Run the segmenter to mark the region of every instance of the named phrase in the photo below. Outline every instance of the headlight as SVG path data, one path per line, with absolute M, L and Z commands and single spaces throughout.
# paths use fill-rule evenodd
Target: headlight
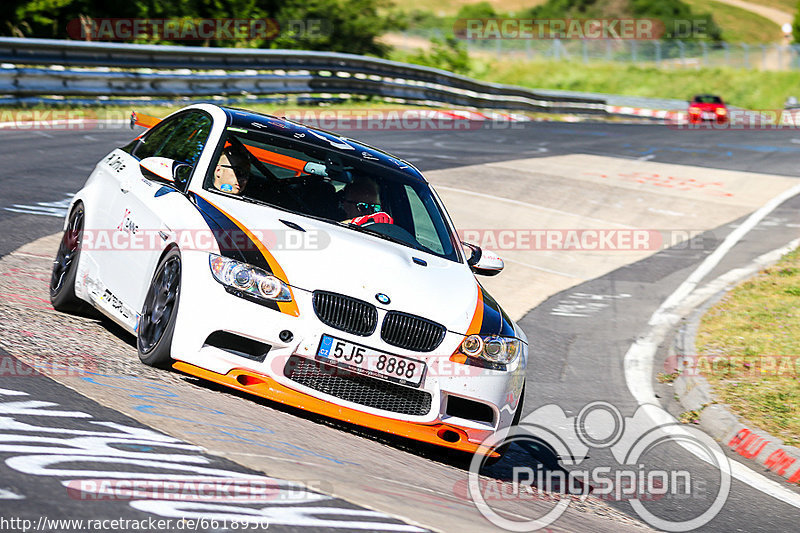
M 509 364 L 513 362 L 521 351 L 521 340 L 509 337 L 502 337 L 494 335 L 488 336 L 483 336 L 474 334 L 466 337 L 461 343 L 460 350 L 463 354 L 469 357 L 478 358 L 494 363 Z
M 228 258 L 209 254 L 209 265 L 214 278 L 223 285 L 261 299 L 283 302 L 291 301 L 291 293 L 289 287 L 279 279 L 257 267 Z

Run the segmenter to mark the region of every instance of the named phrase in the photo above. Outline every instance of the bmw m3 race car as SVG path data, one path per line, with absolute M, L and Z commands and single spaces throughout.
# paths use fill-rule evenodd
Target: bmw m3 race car
M 528 348 L 525 335 L 478 282 L 474 274 L 493 275 L 504 267 L 500 258 L 460 240 L 443 204 L 421 173 L 408 163 L 362 143 L 276 117 L 201 103 L 183 109 L 156 123 L 136 139 L 104 156 L 72 201 L 52 273 L 50 293 L 54 308 L 68 313 L 94 307 L 136 336 L 139 358 L 147 365 L 166 367 L 328 417 L 465 452 L 499 457 L 498 452 L 479 446 L 485 438 L 515 422 L 520 415 Z

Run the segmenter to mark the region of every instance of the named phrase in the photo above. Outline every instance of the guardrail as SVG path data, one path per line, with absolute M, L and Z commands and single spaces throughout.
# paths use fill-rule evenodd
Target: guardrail
M 369 95 L 423 102 L 494 109 L 605 114 L 607 110 L 604 99 L 546 94 L 519 87 L 482 82 L 438 69 L 350 54 L 308 51 L 164 46 L 15 38 L 0 38 L 0 93 L 8 96 L 3 100 L 29 100 L 32 96 L 85 97 L 187 97 L 319 94 L 323 93 Z
M 539 90 L 482 82 L 438 69 L 351 54 L 305 51 L 187 47 L 106 43 L 36 39 L 0 38 L 0 87 L 0 103 L 26 103 L 44 101 L 51 95 L 84 103 L 89 99 L 117 99 L 147 97 L 163 102 L 166 98 L 244 97 L 259 102 L 280 95 L 358 94 L 402 99 L 415 102 L 497 109 L 613 115 L 663 119 L 665 110 L 683 109 L 687 103 L 678 100 L 650 99 L 561 91 Z

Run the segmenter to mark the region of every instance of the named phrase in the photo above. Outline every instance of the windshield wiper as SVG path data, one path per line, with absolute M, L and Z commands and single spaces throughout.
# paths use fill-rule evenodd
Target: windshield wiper
M 373 229 L 349 222 L 347 223 L 339 223 L 348 228 L 375 236 L 385 240 L 403 245 L 415 249 L 419 250 L 421 249 L 408 241 L 393 237 Z

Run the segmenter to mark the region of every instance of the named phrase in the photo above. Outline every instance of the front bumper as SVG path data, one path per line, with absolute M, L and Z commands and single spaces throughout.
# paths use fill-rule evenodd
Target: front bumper
M 471 453 L 481 450 L 480 443 L 494 432 L 510 425 L 519 400 L 527 357 L 527 350 L 505 371 L 486 369 L 452 362 L 448 359 L 464 337 L 450 332 L 433 355 L 409 351 L 387 345 L 380 339 L 379 326 L 371 337 L 358 337 L 322 324 L 314 312 L 311 293 L 293 288 L 300 316 L 279 312 L 227 293 L 211 276 L 208 266 L 208 254 L 187 251 L 183 257 L 183 281 L 172 351 L 176 369 L 239 390 L 325 416 L 396 435 Z M 419 388 L 405 388 L 430 394 L 430 408 L 426 413 L 406 414 L 347 400 L 293 380 L 286 370 L 288 361 L 302 357 L 304 361 L 314 361 L 322 333 L 387 352 L 426 361 L 427 371 Z M 262 361 L 247 359 L 205 343 L 211 334 L 220 330 L 269 345 L 269 351 Z M 492 413 L 491 420 L 471 420 L 448 412 L 448 403 L 454 397 L 484 404 Z M 293 332 L 291 340 L 281 341 L 283 331 Z
M 345 407 L 305 394 L 280 384 L 268 376 L 243 368 L 232 369 L 227 374 L 219 374 L 188 363 L 177 361 L 173 366 L 176 370 L 270 400 L 342 421 L 411 439 L 441 446 L 468 453 L 480 453 L 494 458 L 500 454 L 479 444 L 492 434 L 494 430 L 477 430 L 473 428 L 467 430 L 458 426 L 440 422 L 428 424 L 410 422 L 384 417 Z

